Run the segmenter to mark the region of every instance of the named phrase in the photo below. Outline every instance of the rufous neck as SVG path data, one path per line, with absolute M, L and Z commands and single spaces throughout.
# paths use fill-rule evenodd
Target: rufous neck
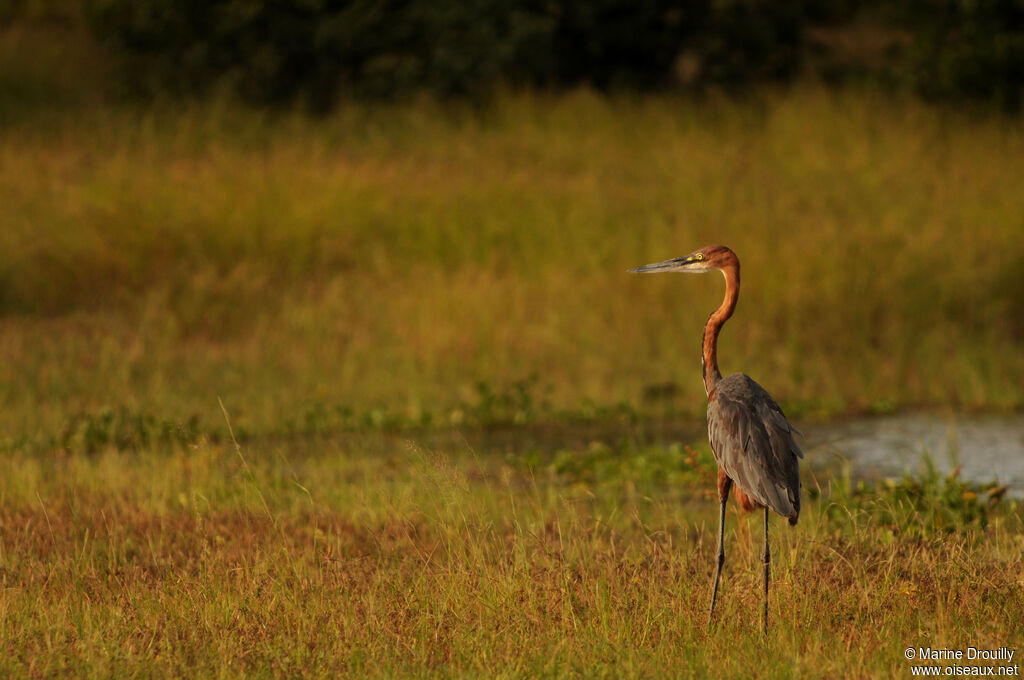
M 738 301 L 740 282 L 739 262 L 720 268 L 724 276 L 726 284 L 725 296 L 722 303 L 709 317 L 705 327 L 702 348 L 703 378 L 706 392 L 709 396 L 722 377 L 718 367 L 717 354 L 718 337 L 724 322 L 731 317 Z

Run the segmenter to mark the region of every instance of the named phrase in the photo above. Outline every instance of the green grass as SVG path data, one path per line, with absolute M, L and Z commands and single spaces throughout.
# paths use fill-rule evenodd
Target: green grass
M 760 521 L 730 514 L 725 579 L 715 635 L 705 630 L 716 522 L 713 462 L 702 440 L 698 337 L 722 293 L 719 277 L 633 277 L 626 269 L 717 242 L 731 245 L 743 260 L 743 295 L 722 337 L 721 368 L 749 373 L 771 390 L 796 420 L 914 405 L 1003 411 L 1024 407 L 1024 136 L 1019 118 L 973 118 L 904 101 L 806 87 L 731 101 L 507 93 L 480 109 L 425 101 L 384 106 L 350 104 L 323 120 L 286 112 L 260 113 L 217 101 L 138 106 L 110 100 L 104 59 L 75 27 L 0 26 L 0 543 L 0 676 L 21 677 L 906 677 L 905 646 L 1010 646 L 1020 653 L 1022 522 L 1019 504 L 926 470 L 919 479 L 865 486 L 805 467 L 806 506 L 796 529 L 773 522 L 772 634 L 758 633 Z
M 246 430 L 268 432 L 314 408 L 380 409 L 413 418 L 424 412 L 443 414 L 474 399 L 480 381 L 499 392 L 528 377 L 557 410 L 624 403 L 643 412 L 648 387 L 674 382 L 669 407 L 697 416 L 702 408 L 697 337 L 722 293 L 720 277 L 629 277 L 626 268 L 717 242 L 730 244 L 742 258 L 744 287 L 738 310 L 722 336 L 722 370 L 747 372 L 767 386 L 792 412 L 808 416 L 921 405 L 998 410 L 1024 405 L 1024 240 L 1023 134 L 1018 120 L 962 118 L 906 102 L 802 90 L 745 104 L 654 98 L 604 100 L 585 92 L 556 97 L 509 94 L 482 112 L 422 103 L 406 107 L 349 106 L 325 121 L 200 103 L 173 111 L 102 107 L 36 124 L 29 119 L 0 133 L 0 405 L 0 432 L 53 437 L 72 415 L 114 409 L 216 427 L 220 394 Z
M 822 487 L 805 471 L 806 507 L 796 528 L 772 522 L 773 580 L 768 638 L 760 634 L 760 518 L 728 515 L 726 567 L 714 633 L 704 628 L 715 541 L 714 467 L 706 448 L 600 444 L 525 457 L 373 437 L 285 447 L 209 446 L 126 453 L 110 448 L 92 455 L 14 457 L 0 483 L 0 646 L 0 674 L 12 677 L 545 677 L 908 677 L 905 647 L 1007 646 L 1020 652 L 1022 519 L 1019 506 L 933 474 L 886 487 L 851 486 L 840 478 Z
M 75 423 L 116 413 L 209 431 L 221 429 L 216 397 L 221 395 L 245 433 L 276 434 L 321 413 L 350 413 L 369 422 L 454 423 L 488 394 L 513 394 L 526 381 L 537 412 L 590 413 L 623 407 L 643 416 L 672 412 L 699 419 L 703 407 L 697 337 L 723 292 L 719 277 L 637 277 L 625 270 L 716 242 L 733 246 L 743 262 L 743 291 L 737 312 L 722 334 L 721 368 L 752 374 L 796 416 L 812 417 L 919 406 L 1004 410 L 1024 407 L 1024 174 L 1021 118 L 972 117 L 863 93 L 802 88 L 735 101 L 655 97 L 505 94 L 483 109 L 421 101 L 399 105 L 347 104 L 328 118 L 250 111 L 222 101 L 121 105 L 109 97 L 109 64 L 72 23 L 41 27 L 16 23 L 0 31 L 0 76 L 14 95 L 0 104 L 0 440 L 49 448 Z

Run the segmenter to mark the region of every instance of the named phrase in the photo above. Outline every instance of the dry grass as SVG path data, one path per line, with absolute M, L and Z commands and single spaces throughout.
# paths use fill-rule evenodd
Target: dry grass
M 0 487 L 0 647 L 6 650 L 0 670 L 6 676 L 313 677 L 892 677 L 908 675 L 905 646 L 1007 646 L 1020 650 L 1022 524 L 1019 513 L 1006 504 L 987 513 L 983 525 L 971 519 L 936 529 L 928 503 L 910 509 L 908 496 L 882 490 L 858 494 L 836 489 L 808 506 L 795 530 L 773 522 L 772 633 L 763 641 L 759 627 L 759 519 L 730 517 L 720 623 L 712 636 L 704 627 L 714 547 L 714 503 L 706 498 L 707 454 L 670 461 L 678 480 L 669 487 L 641 475 L 617 474 L 588 481 L 559 472 L 553 460 L 531 468 L 491 456 L 397 447 L 382 455 L 325 443 L 297 456 L 259 450 L 243 462 L 231 449 L 203 446 L 195 451 L 17 459 Z M 616 452 L 633 473 L 651 466 L 664 449 Z
M 0 33 L 0 210 L 0 651 L 0 677 L 890 677 L 907 674 L 906 646 L 1020 646 L 1022 515 L 1013 502 L 989 504 L 951 479 L 864 489 L 805 477 L 808 505 L 796 530 L 774 523 L 773 634 L 759 635 L 758 520 L 729 518 L 729 558 L 716 633 L 704 631 L 715 519 L 709 452 L 645 444 L 644 426 L 665 434 L 680 412 L 696 424 L 704 404 L 696 357 L 700 327 L 722 293 L 715 277 L 629 277 L 626 268 L 719 241 L 733 246 L 744 262 L 744 294 L 722 340 L 722 368 L 753 374 L 798 418 L 920 404 L 993 410 L 1024 406 L 1024 172 L 1024 136 L 1018 119 L 971 119 L 904 102 L 804 89 L 740 103 L 628 97 L 505 95 L 482 111 L 422 102 L 402 107 L 348 106 L 328 119 L 257 113 L 216 102 L 148 109 L 111 105 L 90 90 L 101 70 L 84 46 L 9 26 Z M 478 448 L 437 434 L 442 425 L 609 420 L 624 433 L 618 443 Z M 244 449 L 230 447 L 219 397 L 228 406 Z
M 647 385 L 676 382 L 674 408 L 698 416 L 703 401 L 695 356 L 701 324 L 721 297 L 721 281 L 711 277 L 629 277 L 626 268 L 714 242 L 728 243 L 742 256 L 745 286 L 737 314 L 723 335 L 723 370 L 744 370 L 770 387 L 793 413 L 820 414 L 920 405 L 1007 410 L 1024 404 L 1022 241 L 1024 136 L 1017 120 L 971 120 L 902 102 L 806 90 L 745 104 L 652 98 L 605 100 L 584 92 L 562 97 L 506 96 L 482 112 L 422 103 L 406 109 L 353 106 L 326 120 L 259 114 L 207 103 L 171 113 L 101 108 L 40 124 L 26 121 L 0 133 L 0 404 L 0 432 L 53 436 L 72 414 L 120 408 L 216 426 L 220 394 L 247 431 L 270 432 L 316 405 L 380 408 L 404 414 L 444 413 L 471 398 L 478 380 L 498 389 L 534 373 L 554 408 L 626 402 L 641 410 Z

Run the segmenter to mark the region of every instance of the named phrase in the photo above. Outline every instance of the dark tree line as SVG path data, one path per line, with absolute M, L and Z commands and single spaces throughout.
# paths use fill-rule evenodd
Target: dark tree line
M 860 78 L 942 100 L 981 100 L 1012 109 L 1020 106 L 1024 73 L 1024 0 L 923 0 L 825 3 L 764 0 L 204 0 L 85 0 L 90 25 L 103 44 L 120 57 L 126 82 L 136 92 L 189 94 L 223 86 L 256 103 L 303 101 L 322 109 L 345 97 L 393 97 L 424 90 L 442 96 L 483 97 L 499 84 L 552 88 L 586 84 L 600 89 L 739 88 L 761 83 L 784 82 L 812 71 L 831 81 Z

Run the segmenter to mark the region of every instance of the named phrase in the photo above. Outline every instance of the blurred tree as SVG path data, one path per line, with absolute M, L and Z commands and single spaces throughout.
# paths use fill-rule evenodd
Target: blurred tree
M 809 13 L 797 2 L 774 2 L 770 0 L 719 0 L 715 4 L 702 52 L 702 80 L 727 86 L 745 85 L 753 82 L 780 81 L 788 80 L 797 74 L 801 60 L 804 31 Z
M 709 0 L 531 0 L 209 0 L 88 0 L 90 22 L 99 38 L 122 58 L 127 83 L 137 92 L 183 94 L 225 85 L 252 102 L 277 102 L 301 98 L 320 107 L 328 107 L 339 94 L 388 96 L 422 90 L 444 95 L 484 95 L 498 82 L 561 86 L 585 83 L 598 87 L 659 87 L 671 83 L 680 54 L 706 52 L 707 59 L 699 59 L 704 81 L 738 83 L 792 75 L 800 41 L 799 11 L 779 9 L 775 3 L 755 0 L 732 0 L 714 7 Z
M 81 0 L 3 0 L 0 4 L 0 27 L 15 21 L 22 21 L 26 20 L 65 23 L 79 19 L 81 14 Z
M 881 84 L 904 83 L 927 98 L 992 100 L 1012 109 L 1020 105 L 1024 65 L 1024 0 L 871 0 L 861 3 L 846 0 L 826 5 L 809 1 L 728 0 L 84 0 L 94 33 L 121 59 L 126 84 L 135 92 L 181 95 L 223 86 L 256 103 L 303 101 L 323 110 L 344 96 L 391 97 L 424 90 L 443 96 L 485 96 L 497 84 L 565 87 L 584 83 L 599 88 L 742 87 L 757 83 L 787 81 L 802 73 L 807 55 L 830 70 L 830 82 L 852 77 Z M 845 51 L 840 59 L 829 59 L 828 51 Z
M 615 86 L 646 87 L 664 86 L 669 82 L 677 59 L 682 50 L 707 24 L 710 7 L 709 0 L 692 0 L 688 2 L 656 0 L 564 0 L 553 5 L 555 26 L 550 49 L 554 63 L 547 74 L 537 73 L 538 80 L 552 79 L 562 84 L 588 83 L 602 89 Z
M 177 94 L 203 91 L 215 85 L 226 85 L 251 102 L 274 102 L 304 99 L 318 108 L 328 107 L 339 94 L 386 96 L 424 89 L 443 95 L 474 95 L 483 92 L 518 61 L 529 46 L 550 31 L 548 19 L 509 0 L 159 0 L 90 0 L 89 16 L 95 31 L 107 45 L 123 57 L 127 81 L 133 90 L 149 94 L 165 91 Z
M 1024 88 L 1024 0 L 915 0 L 906 6 L 904 22 L 917 36 L 910 53 L 906 78 L 917 92 L 929 98 L 951 100 L 971 99 L 992 101 L 1007 110 L 1019 110 Z

